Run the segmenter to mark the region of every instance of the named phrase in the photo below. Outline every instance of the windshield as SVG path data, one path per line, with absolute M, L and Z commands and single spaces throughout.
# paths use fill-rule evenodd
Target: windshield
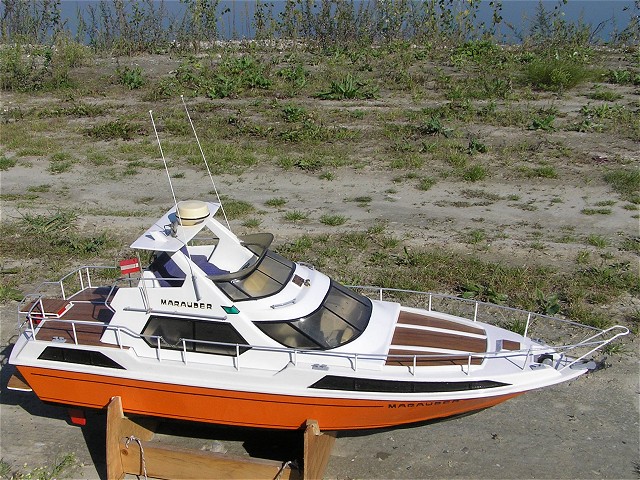
M 234 301 L 240 301 L 261 298 L 273 295 L 283 289 L 290 279 L 293 273 L 295 265 L 294 263 L 269 250 L 256 254 L 249 262 L 253 265 L 248 269 L 249 273 L 244 276 L 230 279 L 226 276 L 221 279 L 215 276 L 210 277 L 229 298 Z M 259 262 L 256 267 L 254 262 Z
M 310 315 L 293 320 L 273 322 L 256 322 L 255 325 L 271 338 L 288 347 L 310 349 L 326 349 L 338 347 L 354 340 L 364 331 L 368 324 L 372 309 L 372 304 L 369 299 L 356 293 L 337 283 L 332 281 L 328 294 L 319 308 Z

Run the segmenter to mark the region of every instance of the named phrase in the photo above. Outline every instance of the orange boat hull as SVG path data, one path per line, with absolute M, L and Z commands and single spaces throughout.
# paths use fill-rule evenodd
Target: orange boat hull
M 191 421 L 252 427 L 280 429 L 298 429 L 304 426 L 307 419 L 316 419 L 323 430 L 350 430 L 389 427 L 449 417 L 488 408 L 518 395 L 519 393 L 481 398 L 457 400 L 407 402 L 403 400 L 371 400 L 307 397 L 245 392 L 125 379 L 115 377 L 31 367 L 19 366 L 19 370 L 39 398 L 43 401 L 88 408 L 104 409 L 112 397 L 121 396 L 124 411 L 129 413 Z

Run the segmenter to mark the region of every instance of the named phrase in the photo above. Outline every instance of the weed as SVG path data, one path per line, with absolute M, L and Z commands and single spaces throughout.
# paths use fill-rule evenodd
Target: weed
M 545 295 L 542 291 L 538 290 L 536 293 L 536 301 L 537 307 L 536 311 L 545 315 L 554 316 L 560 311 L 561 307 L 559 301 L 559 296 L 556 294 L 549 295 Z
M 126 86 L 129 90 L 138 89 L 142 87 L 145 83 L 144 75 L 142 68 L 138 67 L 131 68 L 127 66 L 120 68 L 116 69 L 116 73 L 118 80 L 119 84 Z
M 575 260 L 577 264 L 586 264 L 589 262 L 590 258 L 591 255 L 589 251 L 585 250 L 581 251 L 580 250 L 576 256 L 576 260 Z
M 482 153 L 486 153 L 487 149 L 486 145 L 474 138 L 470 138 L 468 148 L 467 150 L 469 154 Z
M 467 283 L 462 286 L 462 292 L 461 297 L 464 298 L 473 299 L 496 304 L 501 304 L 507 301 L 508 295 L 496 291 L 492 287 L 476 283 Z
M 636 169 L 619 169 L 617 170 L 611 170 L 604 175 L 604 180 L 611 185 L 613 189 L 625 199 L 636 197 L 640 191 L 640 170 Z
M 426 191 L 432 188 L 437 182 L 433 177 L 422 177 L 419 183 L 417 188 L 420 190 Z
M 15 159 L 6 157 L 7 156 L 3 155 L 1 156 L 0 157 L 0 171 L 5 171 L 13 167 L 18 163 Z
M 547 115 L 543 117 L 534 116 L 531 121 L 528 128 L 531 130 L 555 131 L 555 128 L 553 124 L 555 120 L 555 115 Z
M 123 120 L 115 120 L 92 126 L 84 131 L 89 136 L 100 140 L 104 140 L 108 141 L 118 139 L 127 140 L 131 140 L 140 135 L 145 135 L 146 133 L 145 129 L 139 126 Z
M 617 92 L 612 90 L 599 87 L 596 87 L 593 92 L 587 95 L 589 99 L 612 102 L 623 98 L 623 95 Z
M 621 250 L 633 252 L 640 253 L 640 237 L 627 237 L 620 246 Z
M 306 109 L 304 107 L 300 107 L 292 104 L 289 104 L 282 107 L 281 111 L 283 119 L 287 122 L 296 122 L 306 117 L 307 115 Z
M 634 74 L 630 71 L 626 69 L 619 69 L 615 70 L 610 70 L 607 77 L 609 82 L 615 84 L 632 84 L 636 85 L 640 84 L 640 74 Z
M 521 319 L 514 319 L 507 322 L 504 326 L 507 330 L 511 331 L 520 335 L 524 335 L 525 334 L 527 322 Z
M 600 248 L 604 248 L 608 246 L 609 245 L 609 241 L 604 237 L 594 234 L 587 236 L 587 243 L 590 245 Z
M 462 172 L 462 177 L 465 181 L 474 182 L 484 180 L 487 176 L 487 171 L 485 167 L 481 165 L 474 165 L 467 168 Z
M 558 174 L 554 166 L 548 165 L 544 165 L 542 166 L 533 168 L 525 167 L 524 166 L 521 170 L 527 178 L 558 178 Z
M 50 173 L 55 174 L 59 174 L 64 173 L 72 169 L 74 162 L 71 160 L 55 161 L 51 160 L 50 164 L 48 169 Z
M 25 296 L 20 290 L 16 289 L 14 285 L 9 285 L 3 282 L 4 283 L 0 283 L 0 304 L 4 304 L 10 301 L 20 301 Z M 2 478 L 1 473 L 0 478 Z
M 432 116 L 425 122 L 420 125 L 417 130 L 420 134 L 427 135 L 442 135 L 446 137 L 450 137 L 452 130 L 444 126 L 441 121 L 439 117 Z
M 242 224 L 244 227 L 249 228 L 256 228 L 260 226 L 261 222 L 261 220 L 257 218 L 252 218 L 245 220 Z
M 585 215 L 608 215 L 612 213 L 612 210 L 609 208 L 585 208 L 581 210 L 581 213 Z
M 328 90 L 320 92 L 315 95 L 318 98 L 326 100 L 364 99 L 371 99 L 376 97 L 377 93 L 377 88 L 359 80 L 351 74 L 349 72 L 343 79 L 336 81 L 332 81 Z
M 474 245 L 479 243 L 485 240 L 486 238 L 486 233 L 484 230 L 480 229 L 481 230 L 473 230 L 465 234 L 465 239 L 467 243 L 474 244 Z
M 602 353 L 605 355 L 624 355 L 628 353 L 625 345 L 620 343 L 607 343 L 602 349 Z
M 582 64 L 569 59 L 555 58 L 540 58 L 533 61 L 525 67 L 524 75 L 526 83 L 539 90 L 554 91 L 561 91 L 572 88 L 576 86 L 588 78 L 590 74 L 589 70 Z
M 279 208 L 283 206 L 287 203 L 287 200 L 283 197 L 275 197 L 270 199 L 265 202 L 265 205 L 276 208 Z
M 320 217 L 320 222 L 326 225 L 333 226 L 337 226 L 342 225 L 347 221 L 346 217 L 345 217 L 341 215 L 335 215 L 325 214 Z
M 298 210 L 294 210 L 285 213 L 284 218 L 285 220 L 290 221 L 295 223 L 296 222 L 303 221 L 308 219 L 308 214 L 304 212 Z
M 42 193 L 50 191 L 52 185 L 48 184 L 40 184 L 42 185 L 35 186 L 31 186 L 27 188 L 27 191 L 32 192 L 38 193 Z
M 243 217 L 255 211 L 255 207 L 248 202 L 241 200 L 237 200 L 223 197 L 224 209 L 226 214 L 229 219 L 235 219 Z

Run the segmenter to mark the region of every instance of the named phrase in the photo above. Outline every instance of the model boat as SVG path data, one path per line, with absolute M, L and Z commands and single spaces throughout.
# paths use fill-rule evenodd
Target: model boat
M 219 202 L 179 201 L 130 246 L 141 254 L 122 266 L 123 272 L 131 272 L 112 282 L 103 267 L 81 267 L 57 282 L 47 282 L 21 302 L 19 312 L 20 335 L 9 357 L 30 389 L 43 401 L 83 408 L 103 409 L 115 395 L 121 397 L 125 412 L 210 423 L 296 430 L 314 418 L 324 430 L 348 430 L 398 426 L 482 410 L 528 391 L 574 379 L 595 367 L 589 360 L 595 351 L 629 331 L 623 326 L 595 329 L 564 320 L 461 298 L 377 289 L 347 288 L 307 264 L 291 262 L 270 249 L 272 234 L 258 234 L 238 237 L 214 216 L 221 206 Z M 534 325 L 542 332 L 569 331 L 570 343 L 553 347 L 529 334 Z M 510 317 L 525 327 L 523 335 L 479 319 L 489 315 L 503 323 Z M 421 308 L 407 307 L 384 298 L 402 294 L 420 300 Z M 140 269 L 141 258 L 150 258 L 146 267 Z

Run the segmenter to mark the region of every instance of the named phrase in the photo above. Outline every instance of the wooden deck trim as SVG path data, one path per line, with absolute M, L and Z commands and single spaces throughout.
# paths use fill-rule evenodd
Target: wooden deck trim
M 102 286 L 98 287 L 87 288 L 71 296 L 68 300 L 75 302 L 79 302 L 104 303 L 106 302 L 110 292 L 111 292 L 110 297 L 112 299 L 118 288 L 118 287 L 113 288 L 113 293 L 111 291 L 112 287 L 106 287 Z
M 415 366 L 436 366 L 467 365 L 469 361 L 468 355 L 439 355 L 435 354 L 420 358 L 416 358 Z M 413 360 L 414 355 L 423 356 L 429 354 L 423 351 L 410 351 L 394 349 L 390 349 L 387 355 L 393 355 L 393 358 L 387 358 L 385 365 L 390 366 L 396 366 L 411 367 L 414 365 Z M 471 365 L 480 365 L 485 358 L 476 356 L 471 356 Z
M 453 321 L 406 311 L 401 311 L 397 323 L 402 324 L 414 325 L 426 327 L 431 327 L 452 330 L 461 332 L 485 335 L 486 333 L 483 328 L 466 325 Z
M 53 341 L 59 342 L 62 344 L 74 344 L 76 337 L 79 345 L 108 346 L 117 347 L 117 345 L 102 343 L 100 340 L 105 329 L 105 326 L 98 324 L 94 325 L 78 324 L 75 325 L 75 338 L 74 336 L 72 323 L 62 322 L 58 320 L 50 320 L 37 330 L 36 335 L 36 340 Z
M 466 352 L 483 353 L 487 351 L 487 340 L 478 338 L 441 332 L 437 332 L 407 327 L 397 326 L 395 330 L 391 343 L 392 346 L 402 346 L 413 347 L 436 348 Z
M 105 325 L 110 322 L 114 314 L 111 308 L 105 304 L 110 291 L 111 287 L 98 287 L 94 288 L 88 288 L 65 300 L 57 298 L 42 298 L 41 302 L 45 312 L 53 311 L 64 304 L 72 304 L 58 319 L 47 319 L 36 332 L 36 340 L 59 342 L 63 344 L 75 344 L 76 340 L 79 345 L 100 346 L 120 348 L 116 345 L 102 342 L 100 340 L 106 328 Z M 36 305 L 31 316 L 35 323 L 40 324 L 42 319 L 40 307 Z M 73 321 L 80 322 L 96 322 L 96 325 L 75 323 L 75 337 L 73 330 Z M 40 300 L 36 300 L 21 311 L 27 311 Z

